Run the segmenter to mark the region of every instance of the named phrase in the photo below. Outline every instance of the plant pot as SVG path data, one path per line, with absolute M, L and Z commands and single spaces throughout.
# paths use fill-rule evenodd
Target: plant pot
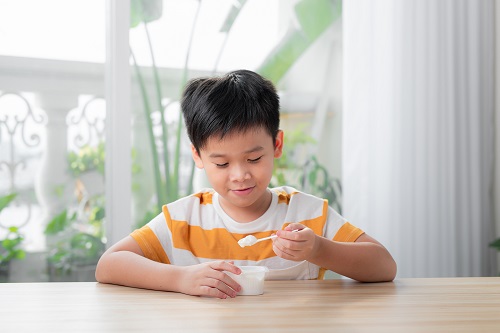
M 95 275 L 96 263 L 85 263 L 81 264 L 77 263 L 72 263 L 66 266 L 62 267 L 58 267 L 53 263 L 49 261 L 48 264 L 48 273 L 50 282 L 95 282 Z
M 0 283 L 4 283 L 9 282 L 10 272 L 10 261 L 6 262 L 4 262 L 0 264 Z

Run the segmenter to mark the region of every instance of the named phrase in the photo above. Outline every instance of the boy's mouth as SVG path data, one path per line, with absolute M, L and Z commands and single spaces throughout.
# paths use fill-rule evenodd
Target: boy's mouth
M 240 189 L 236 189 L 232 190 L 236 195 L 246 195 L 250 193 L 253 189 L 255 187 L 247 187 L 249 188 Z

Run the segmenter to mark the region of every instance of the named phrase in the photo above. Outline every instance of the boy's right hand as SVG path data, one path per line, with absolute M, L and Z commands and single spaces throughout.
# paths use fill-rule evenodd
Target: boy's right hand
M 200 296 L 206 296 L 224 299 L 228 297 L 235 297 L 237 293 L 241 288 L 240 285 L 223 272 L 228 271 L 237 275 L 241 273 L 241 270 L 230 262 L 220 261 L 215 261 L 195 265 L 182 267 L 182 275 L 179 282 L 179 291 L 186 294 Z

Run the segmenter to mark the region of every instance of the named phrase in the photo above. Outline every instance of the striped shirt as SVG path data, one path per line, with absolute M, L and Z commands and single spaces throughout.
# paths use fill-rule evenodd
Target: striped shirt
M 239 223 L 226 214 L 219 203 L 219 195 L 211 189 L 206 189 L 163 206 L 163 212 L 143 227 L 130 233 L 148 259 L 163 263 L 184 266 L 217 260 L 234 261 L 235 265 L 254 265 L 267 266 L 270 271 L 265 279 L 322 279 L 326 269 L 305 261 L 299 262 L 282 259 L 275 254 L 272 248 L 272 241 L 264 241 L 248 247 L 241 248 L 237 241 L 250 234 L 258 238 L 270 236 L 291 223 L 300 223 L 312 229 L 316 234 L 335 241 L 346 242 L 353 242 L 364 232 L 349 223 L 332 208 L 328 206 L 327 200 L 318 198 L 289 187 L 284 186 L 271 189 L 272 200 L 269 208 L 260 218 L 247 223 Z

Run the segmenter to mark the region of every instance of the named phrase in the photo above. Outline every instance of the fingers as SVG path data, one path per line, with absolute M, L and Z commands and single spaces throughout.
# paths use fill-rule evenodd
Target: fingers
M 216 262 L 210 262 L 209 265 L 212 269 L 220 271 L 228 271 L 235 274 L 239 275 L 241 272 L 240 268 L 234 265 L 234 262 L 218 261 L 214 261 Z
M 241 274 L 241 270 L 230 262 L 218 261 L 216 262 L 212 262 L 208 264 L 211 271 L 204 284 L 209 288 L 205 290 L 207 291 L 209 296 L 221 298 L 234 297 L 238 294 L 236 293 L 241 290 L 241 286 L 232 279 L 232 278 L 223 272 L 226 271 L 236 274 Z
M 283 240 L 288 240 L 296 242 L 299 241 L 304 241 L 304 237 L 300 233 L 301 230 L 297 229 L 295 229 L 291 231 L 289 231 L 285 229 L 286 230 L 278 230 L 276 234 L 278 237 L 279 238 Z
M 294 230 L 298 231 L 302 230 L 306 228 L 306 226 L 300 223 L 289 223 L 284 229 L 284 230 L 289 231 L 294 231 Z
M 273 250 L 276 254 L 278 256 L 284 259 L 296 261 L 303 260 L 301 259 L 302 255 L 302 251 L 298 250 L 294 250 L 288 247 L 282 245 L 282 243 L 278 241 L 276 241 L 273 245 Z
M 301 224 L 296 223 L 288 225 L 284 230 L 279 230 L 277 233 L 278 238 L 273 241 L 273 250 L 279 257 L 290 260 L 298 261 L 305 260 L 309 257 L 315 241 L 315 235 L 313 231 Z
M 237 275 L 241 274 L 241 269 L 234 265 L 234 262 L 216 261 L 218 262 L 212 262 L 210 265 L 211 268 L 220 272 L 221 274 L 218 275 L 217 279 L 223 282 L 233 290 L 238 291 L 241 289 L 240 285 L 236 282 L 229 276 L 222 272 L 226 271 Z
M 301 240 L 301 237 L 298 232 L 303 230 L 307 228 L 307 227 L 301 224 L 297 223 L 292 223 L 287 226 L 282 230 L 278 230 L 276 234 L 278 237 L 296 241 Z
M 214 297 L 215 298 L 225 299 L 229 296 L 218 289 L 207 286 L 203 286 L 201 287 L 200 288 L 200 296 Z
M 213 278 L 207 278 L 206 285 L 201 289 L 205 288 L 206 295 L 223 299 L 229 297 L 233 298 L 237 296 L 237 291 L 232 288 L 225 282 L 221 280 Z

